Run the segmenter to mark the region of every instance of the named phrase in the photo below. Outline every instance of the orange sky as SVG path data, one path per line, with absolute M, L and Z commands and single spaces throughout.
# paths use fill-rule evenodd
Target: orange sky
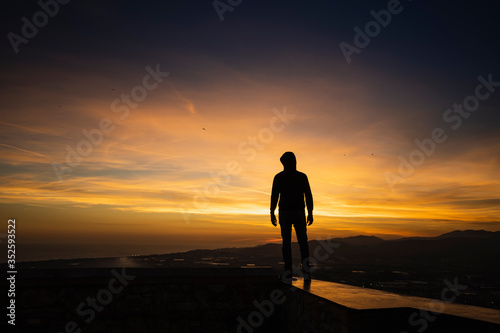
M 141 241 L 161 243 L 163 239 L 184 239 L 195 247 L 199 238 L 206 244 L 246 245 L 279 239 L 279 230 L 272 227 L 268 217 L 270 188 L 273 176 L 282 169 L 279 158 L 284 151 L 292 150 L 297 155 L 298 169 L 308 174 L 314 196 L 316 221 L 310 231 L 310 237 L 373 234 L 388 238 L 398 235 L 435 235 L 457 229 L 477 229 L 498 230 L 500 183 L 497 171 L 498 157 L 490 153 L 499 149 L 498 143 L 486 146 L 478 142 L 462 148 L 459 136 L 437 146 L 435 153 L 416 169 L 414 175 L 391 187 L 384 176 L 386 172 L 397 172 L 399 154 L 406 156 L 415 148 L 409 130 L 401 126 L 420 106 L 405 105 L 405 116 L 390 118 L 388 114 L 397 114 L 400 104 L 390 110 L 367 103 L 372 92 L 369 85 L 347 84 L 341 81 L 309 78 L 307 86 L 315 88 L 294 87 L 294 82 L 271 82 L 266 85 L 252 77 L 230 72 L 221 66 L 226 78 L 202 91 L 192 88 L 170 75 L 122 120 L 110 108 L 112 101 L 142 81 L 146 71 L 135 70 L 136 80 L 127 85 L 91 73 L 78 79 L 70 91 L 61 88 L 60 81 L 65 81 L 65 73 L 56 73 L 57 80 L 45 86 L 37 85 L 23 87 L 23 94 L 37 97 L 37 104 L 16 94 L 16 86 L 12 87 L 12 93 L 3 93 L 13 109 L 0 122 L 4 139 L 0 147 L 4 169 L 2 199 L 5 213 L 18 218 L 24 227 L 23 239 L 30 242 L 71 240 L 77 242 L 126 240 L 140 235 Z M 52 167 L 53 161 L 64 165 L 68 146 L 75 148 L 85 137 L 81 131 L 96 129 L 103 118 L 110 118 L 115 127 L 83 160 L 59 181 Z M 284 121 L 277 118 L 284 112 L 290 116 Z M 383 115 L 380 119 L 372 119 L 376 113 Z M 491 112 L 486 105 L 480 112 Z M 38 80 L 47 74 L 41 71 Z M 160 69 L 169 70 L 166 63 Z
M 2 218 L 15 217 L 19 222 L 19 241 L 27 243 L 175 243 L 194 248 L 250 245 L 279 240 L 280 232 L 269 221 L 269 198 L 273 176 L 283 169 L 278 159 L 286 150 L 296 153 L 298 169 L 308 175 L 315 202 L 315 222 L 309 230 L 310 238 L 376 234 L 384 238 L 435 235 L 459 229 L 500 230 L 500 143 L 498 129 L 499 91 L 494 92 L 455 130 L 442 119 L 445 111 L 475 92 L 479 75 L 500 81 L 500 74 L 486 60 L 464 68 L 468 55 L 448 63 L 449 56 L 436 53 L 420 62 L 400 53 L 407 51 L 397 43 L 384 49 L 383 36 L 349 66 L 337 48 L 341 31 L 350 31 L 359 19 L 343 22 L 350 28 L 334 33 L 314 25 L 296 26 L 293 19 L 289 23 L 294 34 L 282 34 L 282 38 L 263 40 L 267 30 L 250 20 L 219 23 L 208 20 L 181 29 L 182 39 L 170 27 L 185 24 L 171 17 L 160 22 L 169 26 L 148 35 L 129 30 L 112 41 L 73 26 L 80 42 L 69 46 L 59 42 L 61 32 L 47 29 L 41 37 L 2 63 L 0 138 L 0 203 Z M 416 148 L 414 141 L 428 139 L 435 128 L 442 128 L 448 137 L 409 177 L 392 185 L 387 180 L 387 173 L 397 174 L 401 156 L 407 159 Z M 59 177 L 53 168 L 67 167 L 67 150 L 85 149 L 85 130 L 94 133 L 104 120 L 107 131 L 89 153 Z M 145 84 L 151 88 L 134 108 L 119 100 L 123 94 L 139 93 Z M 146 67 L 170 73 L 156 82 Z M 429 27 L 429 35 L 422 34 L 422 41 L 439 32 Z M 206 40 L 203 30 L 221 39 Z M 98 30 L 104 34 L 123 25 Z M 445 48 L 450 52 L 459 49 L 459 44 Z M 241 9 L 236 15 L 254 15 Z M 484 52 L 481 56 L 493 59 L 492 53 Z M 289 113 L 285 121 L 276 114 Z M 87 15 L 99 16 L 88 8 Z M 388 42 L 397 37 L 387 34 Z

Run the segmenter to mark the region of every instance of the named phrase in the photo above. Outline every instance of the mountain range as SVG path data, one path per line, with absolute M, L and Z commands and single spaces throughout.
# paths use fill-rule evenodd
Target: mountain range
M 326 241 L 339 244 L 328 259 L 320 263 L 320 266 L 327 266 L 345 264 L 363 267 L 374 263 L 401 266 L 417 267 L 421 265 L 428 267 L 437 265 L 459 267 L 465 269 L 473 266 L 478 270 L 480 266 L 485 270 L 495 269 L 500 259 L 500 231 L 495 232 L 482 230 L 457 230 L 434 237 L 412 237 L 393 240 L 386 240 L 373 236 L 357 236 L 341 238 L 333 238 Z M 210 250 L 196 250 L 159 256 L 164 259 L 175 258 L 184 262 L 198 263 L 209 262 L 213 264 L 245 265 L 249 263 L 259 266 L 267 265 L 279 268 L 278 263 L 282 261 L 281 244 L 277 243 L 270 243 L 253 247 L 237 248 L 225 248 Z M 320 241 L 316 240 L 309 240 L 309 246 L 312 257 L 316 247 L 321 246 Z M 295 260 L 300 260 L 298 244 L 294 241 L 292 248 Z

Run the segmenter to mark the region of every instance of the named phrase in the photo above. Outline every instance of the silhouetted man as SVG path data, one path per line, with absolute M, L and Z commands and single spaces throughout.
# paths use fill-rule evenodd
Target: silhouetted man
M 272 224 L 277 227 L 277 220 L 274 212 L 279 201 L 279 223 L 281 228 L 282 242 L 282 250 L 285 267 L 285 271 L 282 278 L 289 281 L 292 277 L 292 268 L 291 235 L 292 225 L 294 226 L 297 238 L 300 248 L 302 264 L 302 270 L 305 280 L 310 280 L 309 257 L 309 252 L 305 211 L 305 204 L 306 202 L 308 212 L 307 225 L 313 224 L 313 200 L 311 191 L 307 176 L 303 173 L 296 170 L 296 156 L 291 152 L 286 152 L 281 156 L 280 160 L 284 167 L 283 171 L 279 173 L 274 177 L 272 189 L 270 211 Z

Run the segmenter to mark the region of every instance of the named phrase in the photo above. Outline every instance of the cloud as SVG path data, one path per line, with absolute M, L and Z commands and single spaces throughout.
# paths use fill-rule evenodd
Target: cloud
M 449 139 L 439 146 L 411 176 L 391 190 L 383 176 L 386 171 L 397 172 L 399 155 L 406 158 L 416 148 L 414 140 L 428 138 L 435 127 L 443 126 L 442 113 L 466 95 L 454 94 L 454 83 L 442 88 L 446 93 L 436 89 L 444 80 L 410 70 L 397 74 L 398 69 L 376 68 L 361 64 L 347 68 L 329 53 L 319 54 L 294 44 L 292 39 L 273 48 L 274 39 L 264 41 L 272 49 L 249 52 L 248 48 L 236 49 L 226 55 L 212 44 L 205 53 L 188 47 L 178 50 L 158 49 L 162 69 L 173 73 L 122 121 L 111 109 L 111 102 L 142 82 L 145 66 L 154 64 L 151 58 L 115 59 L 101 55 L 78 56 L 55 52 L 50 55 L 58 62 L 29 63 L 6 68 L 0 95 L 8 111 L 2 111 L 0 142 L 0 181 L 4 189 L 0 197 L 4 204 L 46 208 L 54 213 L 46 222 L 52 229 L 67 221 L 67 232 L 80 230 L 74 219 L 75 212 L 93 211 L 104 214 L 108 220 L 99 222 L 104 226 L 129 225 L 121 220 L 128 213 L 142 223 L 151 223 L 150 232 L 200 233 L 198 226 L 210 237 L 230 225 L 233 233 L 252 232 L 253 239 L 269 232 L 265 229 L 272 177 L 282 169 L 279 158 L 284 151 L 295 151 L 299 169 L 307 173 L 313 190 L 318 218 L 318 231 L 410 235 L 427 234 L 480 226 L 498 229 L 500 142 L 495 126 L 497 100 L 489 100 L 457 131 L 447 131 Z M 110 118 L 117 128 L 102 139 L 62 183 L 58 181 L 52 170 L 52 162 L 65 163 L 68 146 L 74 149 L 85 137 L 81 130 L 98 128 L 102 118 Z M 229 161 L 237 161 L 242 169 L 240 174 L 232 176 L 228 185 L 220 186 L 216 195 L 205 195 L 207 207 L 197 207 L 194 198 L 218 181 L 211 175 L 225 170 Z M 269 140 L 263 143 L 259 136 L 275 115 L 272 110 L 285 107 L 297 117 Z M 257 140 L 254 158 L 238 149 L 240 144 Z M 185 209 L 193 215 L 193 225 L 186 225 L 181 216 Z M 241 37 L 234 31 L 226 33 L 235 39 Z M 180 224 L 186 230 L 180 231 L 170 224 Z M 267 53 L 266 61 L 257 60 Z M 159 223 L 162 218 L 169 227 Z M 324 35 L 314 40 L 324 41 Z
M 169 85 L 170 85 L 172 89 L 180 100 L 184 105 L 185 108 L 192 114 L 196 114 L 196 111 L 194 107 L 193 102 L 185 97 L 170 83 Z

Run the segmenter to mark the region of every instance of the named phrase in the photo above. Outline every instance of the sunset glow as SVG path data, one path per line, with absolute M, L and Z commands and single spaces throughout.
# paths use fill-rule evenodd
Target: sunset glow
M 457 64 L 447 64 L 442 53 L 417 62 L 418 55 L 407 56 L 404 45 L 384 46 L 384 38 L 395 41 L 397 29 L 409 29 L 402 20 L 395 21 L 349 65 L 337 45 L 344 39 L 352 38 L 352 27 L 367 19 L 365 9 L 345 22 L 344 32 L 307 26 L 293 27 L 292 21 L 266 14 L 263 22 L 280 21 L 290 29 L 287 34 L 276 32 L 260 41 L 250 32 L 266 28 L 243 19 L 252 15 L 250 2 L 237 8 L 222 24 L 208 5 L 206 14 L 195 13 L 184 22 L 172 21 L 173 13 L 135 33 L 126 28 L 130 41 L 118 33 L 111 49 L 108 31 L 90 38 L 83 28 L 74 27 L 72 38 L 83 38 L 79 47 L 65 46 L 55 29 L 71 18 L 60 19 L 2 63 L 2 116 L 0 122 L 1 216 L 18 219 L 20 243 L 176 243 L 192 248 L 253 245 L 280 241 L 279 228 L 273 228 L 268 217 L 272 177 L 283 169 L 278 157 L 287 150 L 297 155 L 297 169 L 308 174 L 315 202 L 315 222 L 309 230 L 309 239 L 373 234 L 388 239 L 404 236 L 429 236 L 460 229 L 500 230 L 500 134 L 498 130 L 500 88 L 496 88 L 456 129 L 442 118 L 445 111 L 474 93 L 482 78 L 500 81 L 497 62 L 489 61 L 460 70 L 468 55 L 456 56 Z M 398 174 L 402 157 L 408 161 L 417 141 L 431 138 L 434 128 L 442 128 L 448 139 L 436 147 L 410 175 L 391 185 L 386 173 Z M 82 3 L 67 6 L 69 16 L 82 9 L 88 17 L 113 11 L 107 4 L 92 12 Z M 483 57 L 490 60 L 499 55 L 484 47 Z M 431 38 L 433 27 L 423 28 L 425 38 Z M 453 44 L 447 52 L 456 53 L 461 44 Z M 169 73 L 155 79 L 152 71 Z M 415 17 L 408 8 L 407 19 Z M 198 21 L 197 29 L 188 27 Z

